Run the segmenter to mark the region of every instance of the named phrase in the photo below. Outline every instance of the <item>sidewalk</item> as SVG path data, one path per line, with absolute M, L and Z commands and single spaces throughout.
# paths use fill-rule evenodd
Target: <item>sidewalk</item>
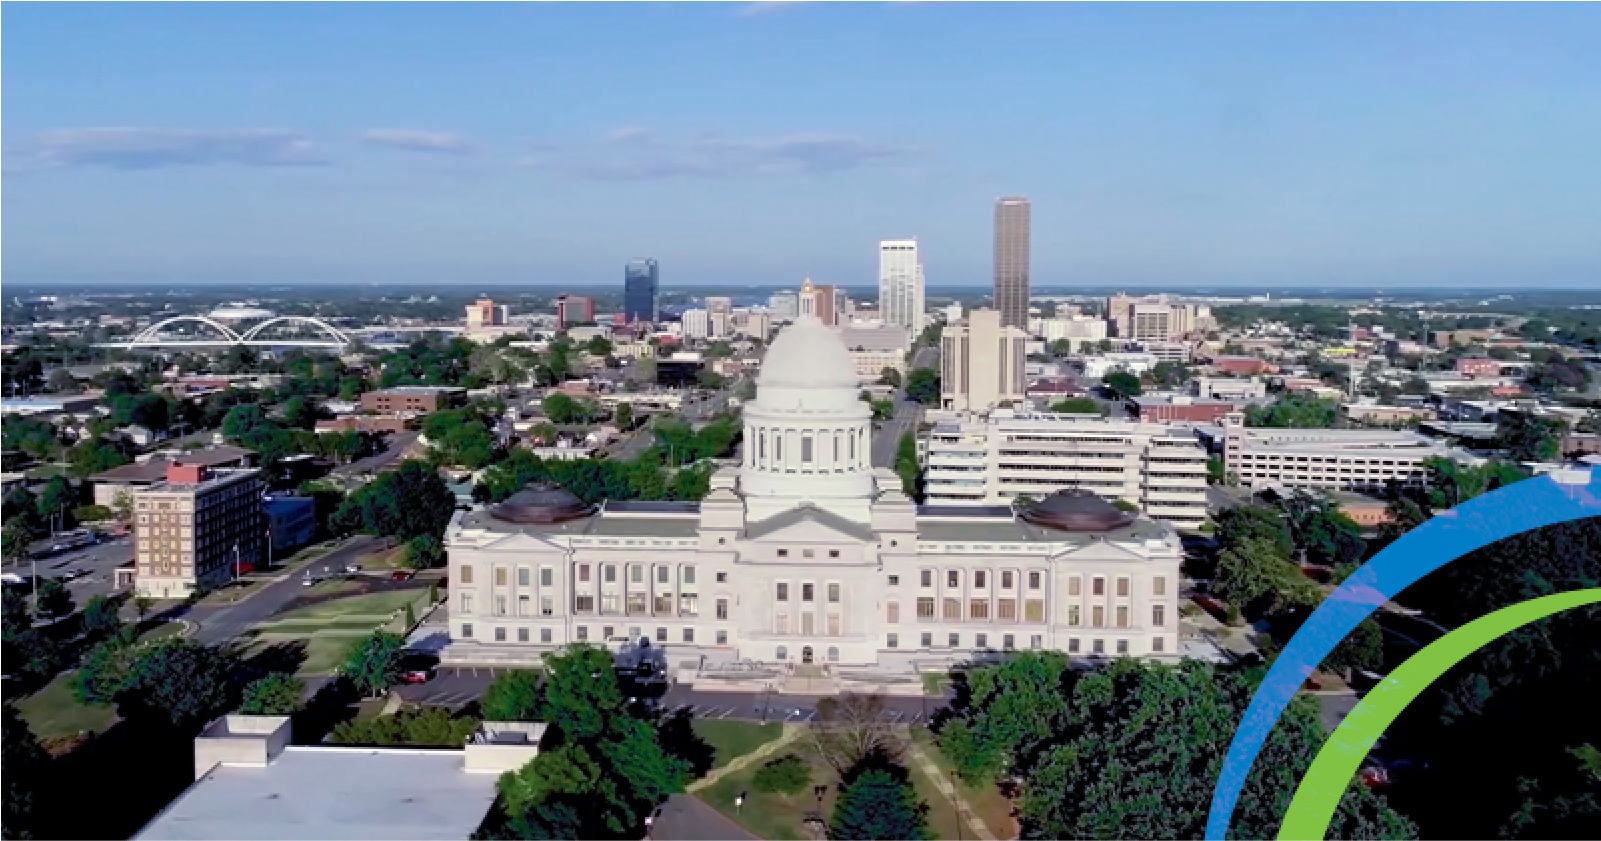
M 915 739 L 907 739 L 907 755 L 939 790 L 955 807 L 958 815 L 967 825 L 973 833 L 973 837 L 982 841 L 997 841 L 994 835 L 955 788 Z
M 763 760 L 798 739 L 803 731 L 800 724 L 786 723 L 779 738 L 763 745 L 754 751 L 736 758 L 723 767 L 715 769 L 704 777 L 689 784 L 686 788 L 686 793 L 693 793 L 711 786 L 728 774 L 744 769 L 755 762 Z

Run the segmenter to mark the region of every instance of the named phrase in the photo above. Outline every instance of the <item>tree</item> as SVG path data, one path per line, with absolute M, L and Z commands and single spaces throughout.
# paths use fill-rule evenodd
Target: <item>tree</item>
M 355 643 L 351 648 L 341 669 L 341 673 L 350 680 L 355 687 L 367 697 L 376 697 L 380 695 L 398 680 L 400 672 L 400 651 L 405 641 L 398 635 L 383 631 L 374 631 L 369 636 Z
M 897 779 L 885 770 L 873 769 L 862 774 L 846 787 L 836 804 L 830 827 L 830 837 L 838 839 L 923 839 L 929 837 L 926 816 L 928 807 L 918 799 L 909 783 Z
M 133 644 L 134 634 L 127 630 L 123 630 L 98 643 L 81 660 L 72 678 L 73 697 L 81 704 L 104 706 L 113 703 L 116 694 L 127 681 L 137 652 Z
M 58 475 L 51 478 L 39 494 L 36 502 L 39 515 L 46 520 L 71 508 L 75 500 L 76 494 L 66 478 Z
M 39 613 L 54 618 L 65 616 L 73 612 L 74 608 L 74 600 L 71 592 L 62 580 L 53 578 L 44 580 L 38 584 L 37 596 Z
M 903 378 L 899 370 L 891 366 L 887 366 L 882 369 L 878 383 L 888 385 L 898 388 L 902 385 Z
M 421 534 L 406 542 L 402 564 L 411 569 L 428 569 L 440 565 L 444 555 L 443 545 L 438 537 L 431 534 Z
M 632 427 L 633 419 L 633 411 L 631 405 L 624 403 L 618 403 L 614 409 L 613 414 L 613 421 L 619 430 L 626 430 Z
M 245 686 L 240 712 L 252 715 L 290 715 L 301 710 L 306 687 L 305 682 L 291 674 L 283 673 L 273 673 L 257 679 Z
M 883 699 L 875 695 L 859 695 L 847 692 L 835 697 L 826 697 L 818 700 L 816 721 L 808 730 L 817 753 L 842 777 L 872 756 L 881 756 L 894 761 L 899 757 L 902 746 L 885 711 Z
M 1101 414 L 1100 405 L 1093 399 L 1085 397 L 1073 397 L 1056 402 L 1051 407 L 1051 411 L 1056 413 L 1079 414 Z
M 612 353 L 613 347 L 613 343 L 604 336 L 596 335 L 591 338 L 585 346 L 586 352 L 594 356 L 606 356 Z
M 1497 430 L 1497 441 L 1506 448 L 1511 459 L 1520 462 L 1535 462 L 1552 461 L 1560 456 L 1564 425 L 1562 421 L 1549 418 L 1538 417 L 1526 412 L 1503 412 Z
M 236 662 L 220 648 L 203 646 L 189 640 L 166 639 L 140 651 L 129 666 L 126 678 L 114 693 L 120 715 L 126 719 L 157 724 L 182 734 L 192 734 L 221 712 L 231 707 L 229 675 Z
M 870 403 L 873 419 L 881 421 L 891 419 L 895 413 L 895 406 L 893 402 L 889 400 L 871 400 Z
M 1115 371 L 1102 376 L 1102 382 L 1107 388 L 1121 399 L 1125 399 L 1140 395 L 1142 391 L 1138 376 L 1122 371 Z
M 67 451 L 68 471 L 72 476 L 85 477 L 108 470 L 128 462 L 129 458 L 118 448 L 107 443 L 101 437 L 95 436 L 78 443 Z
M 93 637 L 104 637 L 113 634 L 123 626 L 119 615 L 122 599 L 118 596 L 96 595 L 87 602 L 83 610 L 82 621 L 85 632 Z
M 47 382 L 50 391 L 60 394 L 74 394 L 80 391 L 76 378 L 65 368 L 58 368 L 51 372 Z
M 1324 400 L 1297 393 L 1291 393 L 1266 406 L 1251 406 L 1246 409 L 1246 425 L 1252 427 L 1309 428 L 1333 428 L 1339 419 L 1339 404 L 1333 400 Z
M 31 556 L 32 535 L 23 517 L 12 518 L 8 519 L 0 533 L 0 554 L 6 563 L 19 564 L 28 560 Z
M 307 397 L 298 395 L 288 399 L 281 405 L 279 410 L 283 422 L 288 428 L 307 430 L 313 429 L 320 414 L 320 409 L 314 401 Z
M 153 599 L 144 595 L 140 595 L 135 597 L 133 601 L 137 616 L 141 622 L 146 618 L 154 604 Z
M 267 420 L 261 408 L 253 404 L 242 404 L 231 407 L 221 422 L 221 431 L 226 438 L 233 441 L 241 441 L 245 436 L 266 424 Z
M 799 794 L 810 785 L 811 777 L 808 764 L 795 754 L 791 753 L 763 764 L 753 775 L 752 784 L 758 791 L 791 795 Z
M 407 710 L 394 715 L 344 722 L 335 726 L 328 740 L 336 744 L 387 746 L 446 747 L 459 748 L 478 730 L 480 722 L 474 716 L 453 717 L 448 710 L 436 707 Z
M 576 740 L 596 737 L 607 731 L 610 720 L 621 713 L 623 703 L 613 670 L 613 660 L 609 652 L 598 646 L 575 644 L 545 657 L 546 678 L 541 715 L 544 721 L 560 729 L 565 738 Z
M 513 669 L 496 676 L 486 690 L 480 704 L 486 720 L 495 721 L 536 721 L 542 702 L 538 673 L 530 670 Z
M 1337 504 L 1329 497 L 1302 489 L 1298 489 L 1281 501 L 1280 506 L 1287 514 L 1286 518 L 1297 553 L 1302 562 L 1330 566 L 1339 566 L 1359 561 L 1365 555 L 1366 543 L 1362 538 L 1360 526 L 1339 510 Z
M 407 540 L 422 534 L 441 535 L 455 511 L 455 496 L 439 475 L 424 462 L 408 459 L 397 470 L 383 474 L 375 481 L 351 494 L 340 506 L 333 518 L 332 525 L 338 529 L 394 536 Z
M 1270 608 L 1277 603 L 1279 591 L 1286 589 L 1294 576 L 1299 576 L 1285 556 L 1272 544 L 1264 540 L 1249 539 L 1219 552 L 1217 573 L 1211 586 L 1213 592 L 1245 611 L 1249 605 L 1256 609 L 1253 613 Z
M 940 376 L 937 371 L 931 368 L 916 368 L 907 376 L 905 390 L 909 398 L 925 405 L 936 405 L 940 402 L 941 388 Z
M 579 415 L 579 405 L 571 396 L 562 393 L 557 392 L 547 395 L 542 402 L 542 410 L 546 417 L 553 423 L 560 425 L 565 425 L 577 422 Z
M 1340 641 L 1322 663 L 1322 669 L 1349 674 L 1351 669 L 1374 671 L 1383 667 L 1383 633 L 1377 623 L 1370 617 L 1362 620 L 1353 631 Z
M 921 500 L 923 491 L 923 472 L 917 456 L 915 438 L 911 432 L 904 433 L 898 445 L 894 465 L 894 469 L 901 479 L 904 493 L 915 500 Z
M 702 388 L 712 390 L 723 388 L 726 383 L 724 376 L 714 371 L 703 369 L 697 373 L 697 383 Z
M 0 765 L 4 770 L 3 831 L 5 838 L 32 838 L 36 830 L 42 780 L 49 771 L 50 757 L 40 745 L 32 730 L 12 703 L 4 703 L 3 722 L 0 726 Z

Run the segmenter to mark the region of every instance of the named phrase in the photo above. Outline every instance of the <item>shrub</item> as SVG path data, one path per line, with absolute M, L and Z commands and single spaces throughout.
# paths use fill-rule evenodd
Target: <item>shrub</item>
M 789 754 L 780 758 L 767 762 L 756 771 L 753 777 L 753 785 L 758 791 L 791 795 L 798 794 L 807 788 L 811 780 L 810 769 L 804 761 L 794 754 Z
M 306 683 L 292 675 L 284 673 L 274 673 L 253 681 L 245 687 L 240 712 L 253 715 L 289 715 L 301 709 Z

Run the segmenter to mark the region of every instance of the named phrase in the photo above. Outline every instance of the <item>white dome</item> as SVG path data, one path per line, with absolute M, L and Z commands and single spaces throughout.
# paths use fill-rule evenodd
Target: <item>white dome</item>
M 854 361 L 839 335 L 813 317 L 802 317 L 780 332 L 767 351 L 758 378 L 758 389 L 777 388 L 803 388 L 807 389 L 844 388 L 855 390 L 858 385 Z

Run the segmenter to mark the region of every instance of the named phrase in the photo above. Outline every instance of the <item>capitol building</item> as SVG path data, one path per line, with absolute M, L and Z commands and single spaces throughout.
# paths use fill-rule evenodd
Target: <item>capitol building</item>
M 1180 539 L 1170 524 L 1122 512 L 1087 491 L 1061 491 L 1018 513 L 1008 506 L 918 506 L 904 493 L 894 472 L 871 466 L 872 423 L 849 352 L 835 332 L 805 313 L 772 342 L 758 378 L 757 398 L 745 406 L 741 464 L 717 471 L 702 503 L 612 501 L 589 507 L 558 487 L 533 485 L 500 504 L 457 513 L 448 528 L 450 642 L 441 656 L 449 664 L 534 664 L 543 653 L 572 642 L 612 643 L 645 639 L 675 676 L 686 679 L 736 663 L 832 666 L 837 674 L 908 675 L 1010 650 L 1053 649 L 1081 658 L 1128 656 L 1178 657 Z

